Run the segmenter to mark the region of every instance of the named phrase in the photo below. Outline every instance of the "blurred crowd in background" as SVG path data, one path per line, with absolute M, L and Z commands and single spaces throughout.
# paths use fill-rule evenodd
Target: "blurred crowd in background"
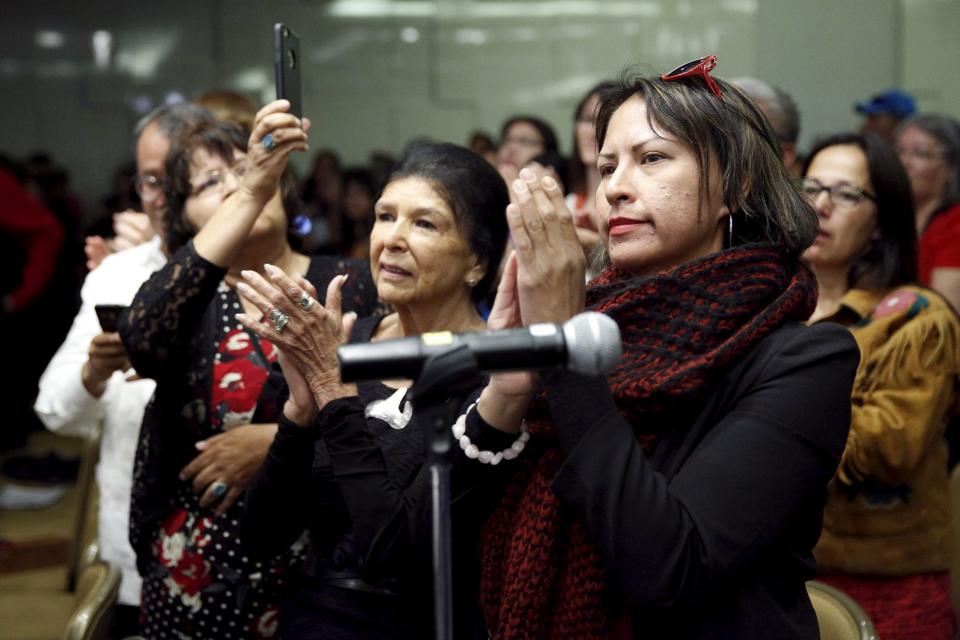
M 80 287 L 86 275 L 106 255 L 149 239 L 154 233 L 141 204 L 135 161 L 131 160 L 105 173 L 104 192 L 95 210 L 85 209 L 71 189 L 70 169 L 42 149 L 22 158 L 0 153 L 0 172 L 9 179 L 3 186 L 0 210 L 12 210 L 11 190 L 22 190 L 37 205 L 29 221 L 11 219 L 5 212 L 2 217 L 4 324 L 8 327 L 27 327 L 36 340 L 17 362 L 22 369 L 11 397 L 19 399 L 12 423 L 24 427 L 0 431 L 4 452 L 23 445 L 25 434 L 40 426 L 31 408 L 38 378 L 63 339 L 80 304 Z M 373 223 L 373 206 L 396 157 L 388 152 L 372 152 L 365 165 L 344 165 L 337 149 L 325 148 L 320 140 L 307 173 L 289 178 L 296 181 L 296 200 L 288 204 L 290 244 L 304 252 L 364 258 L 370 254 L 367 239 Z M 575 215 L 585 249 L 598 240 L 590 216 L 598 181 L 593 121 L 597 92 L 606 84 L 601 81 L 584 95 L 571 115 L 571 130 L 559 132 L 535 114 L 520 114 L 507 119 L 499 131 L 467 131 L 461 142 L 491 162 L 509 183 L 524 166 L 552 175 L 566 188 L 568 205 Z M 890 88 L 853 105 L 836 105 L 836 109 L 852 109 L 862 116 L 862 131 L 876 133 L 897 148 L 913 182 L 918 209 L 928 208 L 925 215 L 949 205 L 957 180 L 956 142 L 960 137 L 960 127 L 953 118 L 937 116 L 947 126 L 944 140 L 922 132 L 914 146 L 903 146 L 904 122 L 918 116 L 913 96 Z M 754 78 L 738 78 L 733 81 L 755 100 L 771 123 L 782 145 L 784 162 L 798 176 L 805 158 L 798 146 L 802 119 L 793 98 L 781 89 Z M 249 127 L 259 105 L 246 94 L 227 90 L 211 90 L 195 100 L 218 116 Z M 923 184 L 940 167 L 946 177 L 933 186 Z M 565 158 L 560 151 L 560 136 L 568 137 L 571 151 Z M 955 304 L 960 295 L 943 292 Z

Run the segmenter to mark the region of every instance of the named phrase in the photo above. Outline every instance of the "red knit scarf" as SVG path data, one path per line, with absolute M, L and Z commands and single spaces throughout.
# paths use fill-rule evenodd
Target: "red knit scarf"
M 640 415 L 704 390 L 726 367 L 781 324 L 793 320 L 806 320 L 816 306 L 816 283 L 809 270 L 770 245 L 745 245 L 715 254 L 654 277 L 636 278 L 611 267 L 589 285 L 587 306 L 615 318 L 621 330 L 624 354 L 608 381 L 620 412 L 634 425 L 637 438 L 645 449 L 652 445 L 656 434 L 644 432 Z M 555 441 L 546 405 L 541 399 L 532 407 L 526 423 L 533 437 L 513 480 L 481 534 L 481 603 L 493 640 L 534 639 L 583 640 L 609 638 L 610 613 L 604 597 L 604 572 L 596 549 L 582 523 L 566 510 L 549 488 L 564 459 Z

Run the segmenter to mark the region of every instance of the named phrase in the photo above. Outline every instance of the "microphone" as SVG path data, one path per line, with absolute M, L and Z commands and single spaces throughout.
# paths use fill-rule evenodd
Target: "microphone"
M 621 355 L 622 349 L 619 328 L 612 318 L 598 312 L 585 312 L 573 317 L 562 325 L 548 323 L 534 324 L 527 328 L 454 334 L 449 332 L 426 333 L 420 336 L 369 343 L 347 344 L 338 348 L 337 353 L 343 382 L 403 378 L 416 379 L 428 357 L 464 344 L 474 355 L 481 371 L 494 372 L 517 370 L 535 370 L 556 367 L 564 367 L 581 374 L 598 375 L 613 368 Z

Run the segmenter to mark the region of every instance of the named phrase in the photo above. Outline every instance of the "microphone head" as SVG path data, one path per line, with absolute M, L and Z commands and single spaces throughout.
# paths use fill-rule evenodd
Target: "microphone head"
M 610 317 L 598 312 L 584 312 L 575 316 L 562 325 L 567 350 L 568 369 L 586 375 L 599 375 L 610 371 L 617 363 L 622 352 L 621 336 L 617 323 Z

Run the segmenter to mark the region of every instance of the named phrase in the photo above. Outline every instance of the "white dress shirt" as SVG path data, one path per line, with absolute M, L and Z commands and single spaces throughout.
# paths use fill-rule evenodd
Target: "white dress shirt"
M 108 381 L 104 394 L 98 399 L 90 395 L 81 381 L 81 368 L 87 360 L 91 340 L 102 332 L 94 308 L 98 304 L 129 305 L 142 284 L 166 262 L 159 237 L 155 236 L 151 241 L 106 257 L 100 265 L 87 276 L 81 291 L 82 305 L 65 340 L 49 363 L 39 382 L 39 393 L 34 408 L 40 419 L 51 431 L 71 435 L 88 435 L 102 418 L 103 429 L 97 473 L 99 492 L 98 532 L 101 557 L 119 568 L 122 573 L 119 603 L 139 606 L 141 581 L 136 569 L 135 555 L 128 541 L 128 525 L 133 464 L 139 431 L 145 407 L 156 387 L 153 380 L 128 381 L 123 372 L 114 372 Z

